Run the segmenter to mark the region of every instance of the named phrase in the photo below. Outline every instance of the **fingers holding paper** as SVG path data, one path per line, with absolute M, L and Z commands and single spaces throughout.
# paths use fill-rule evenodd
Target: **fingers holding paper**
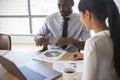
M 83 54 L 79 52 L 75 52 L 74 54 L 73 52 L 73 60 L 83 60 Z
M 56 46 L 60 46 L 72 44 L 72 42 L 70 38 L 61 38 L 56 42 Z
M 47 47 L 49 43 L 49 39 L 45 38 L 40 38 L 36 40 L 36 46 L 43 46 L 43 49 L 40 51 L 43 51 L 47 50 Z

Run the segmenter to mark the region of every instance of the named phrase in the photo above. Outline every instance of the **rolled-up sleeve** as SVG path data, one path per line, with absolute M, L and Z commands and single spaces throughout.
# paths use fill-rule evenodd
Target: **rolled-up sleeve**
M 40 28 L 39 33 L 38 32 L 35 36 L 35 40 L 40 39 L 38 38 L 42 38 L 48 35 L 50 32 L 48 27 L 49 25 L 48 26 L 49 20 L 49 16 L 47 17 L 46 18 L 42 27 Z

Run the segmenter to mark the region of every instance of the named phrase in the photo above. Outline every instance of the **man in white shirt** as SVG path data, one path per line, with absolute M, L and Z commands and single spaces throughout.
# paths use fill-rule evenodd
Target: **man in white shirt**
M 74 14 L 72 8 L 74 4 L 73 0 L 58 0 L 58 6 L 59 12 L 54 13 L 48 16 L 47 17 L 44 23 L 44 24 L 37 35 L 35 37 L 36 45 L 39 46 L 44 45 L 43 50 L 46 50 L 49 43 L 50 45 L 50 47 L 56 44 L 56 41 L 58 46 L 61 46 L 65 44 L 69 45 L 63 50 L 71 51 L 75 51 L 79 50 L 76 48 L 78 48 L 78 44 L 80 44 L 79 41 L 83 41 L 83 42 L 90 37 L 90 33 L 87 31 L 86 30 L 82 23 L 80 22 L 79 15 L 75 13 Z M 60 39 L 62 38 L 63 24 L 63 17 L 69 17 L 67 32 L 67 37 L 63 38 L 65 39 Z

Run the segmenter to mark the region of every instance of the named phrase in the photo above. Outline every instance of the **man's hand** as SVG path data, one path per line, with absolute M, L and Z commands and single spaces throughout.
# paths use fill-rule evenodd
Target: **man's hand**
M 60 38 L 56 43 L 57 46 L 60 46 L 72 44 L 72 39 L 70 38 Z
M 47 41 L 45 38 L 40 38 L 36 40 L 36 46 L 40 46 L 44 45 Z
M 47 37 L 45 38 L 40 38 L 36 40 L 36 46 L 42 46 L 43 44 L 43 49 L 40 51 L 44 51 L 47 50 L 47 47 L 49 43 L 49 38 Z
M 73 54 L 73 60 L 83 60 L 83 54 L 79 53 L 81 52 L 76 52 L 74 53 Z
M 70 44 L 78 48 L 79 50 L 79 51 L 84 49 L 84 46 L 85 42 L 82 42 L 72 38 L 60 38 L 56 43 L 57 46 L 69 45 Z

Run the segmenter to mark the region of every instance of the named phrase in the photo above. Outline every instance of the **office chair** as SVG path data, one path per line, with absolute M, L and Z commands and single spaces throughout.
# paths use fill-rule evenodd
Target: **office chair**
M 11 36 L 6 34 L 1 34 L 0 32 L 0 50 L 11 50 Z

